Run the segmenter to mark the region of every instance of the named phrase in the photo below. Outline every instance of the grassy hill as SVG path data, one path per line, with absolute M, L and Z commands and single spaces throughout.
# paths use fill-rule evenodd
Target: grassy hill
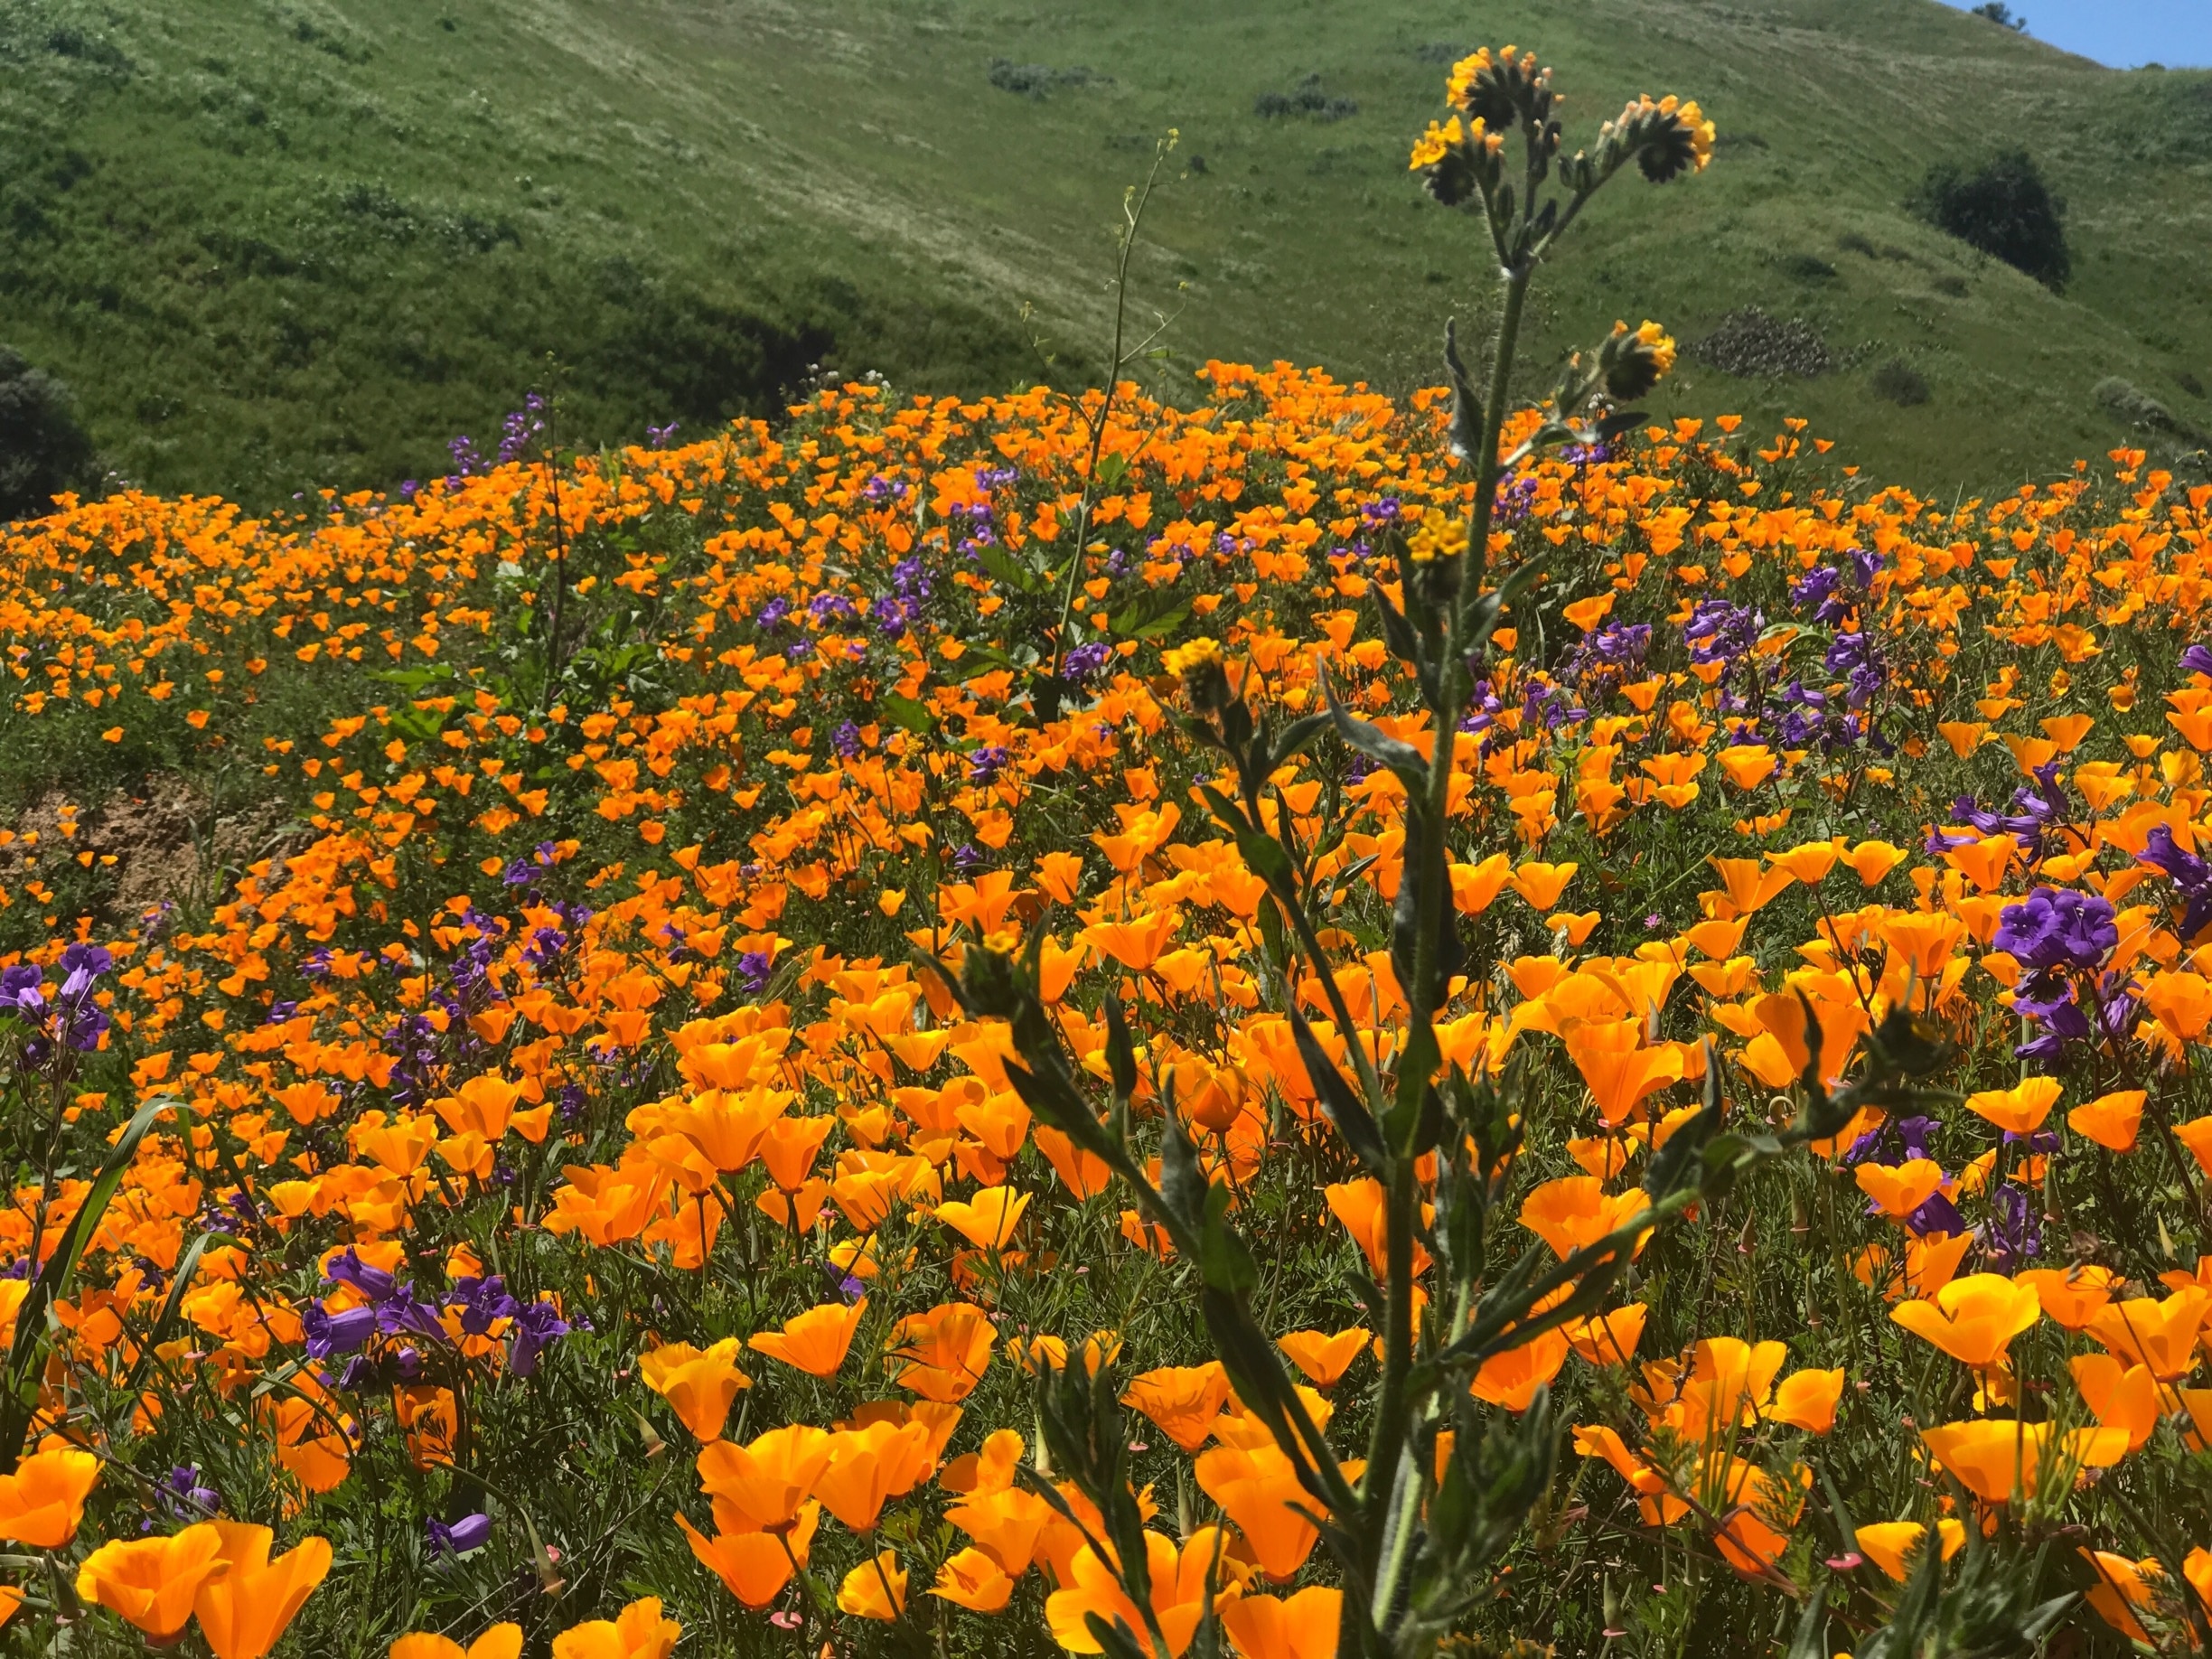
M 1806 324 L 1831 366 L 1814 378 L 1739 379 L 1690 356 L 1668 406 L 1808 417 L 1874 471 L 1926 486 L 1996 486 L 2108 447 L 2130 430 L 2092 389 L 2116 376 L 2166 408 L 2182 429 L 2212 428 L 2212 323 L 2200 260 L 2212 224 L 2212 75 L 2104 70 L 1928 0 L 1508 0 L 1454 13 L 1405 0 L 1011 4 L 999 0 L 18 0 L 0 10 L 0 339 L 73 384 L 107 458 L 135 481 L 271 501 L 314 483 L 379 485 L 445 467 L 444 438 L 468 430 L 483 441 L 530 387 L 560 387 L 572 437 L 594 442 L 766 407 L 820 360 L 919 388 L 973 391 L 1096 370 L 1115 206 L 1167 127 L 1182 136 L 1139 269 L 1138 304 L 1175 312 L 1165 382 L 1207 356 L 1314 361 L 1389 387 L 1426 380 L 1443 317 L 1479 315 L 1488 282 L 1472 226 L 1423 201 L 1403 157 L 1439 101 L 1446 61 L 1481 35 L 1541 45 L 1569 95 L 1570 142 L 1639 89 L 1699 95 L 1724 135 L 1709 174 L 1664 192 L 1619 186 L 1544 291 L 1538 351 L 1561 352 L 1619 317 L 1659 316 L 1688 344 L 1746 305 Z M 1901 205 L 1933 161 L 1977 159 L 2001 144 L 2027 146 L 2068 200 L 2075 280 L 2058 295 L 1919 223 Z

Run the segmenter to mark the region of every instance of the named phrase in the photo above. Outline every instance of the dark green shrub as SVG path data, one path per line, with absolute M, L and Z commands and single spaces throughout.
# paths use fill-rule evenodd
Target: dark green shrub
M 1909 205 L 1915 212 L 1941 230 L 2000 259 L 2057 291 L 2070 276 L 2071 262 L 2063 230 L 2064 201 L 2051 193 L 2030 155 L 2017 150 L 2000 154 L 1969 173 L 1948 162 L 1933 167 Z
M 43 370 L 31 366 L 16 351 L 0 346 L 0 522 L 44 514 L 54 495 L 88 483 L 93 455 L 92 444 L 77 419 L 73 398 L 64 384 Z
M 1927 402 L 1931 395 L 1929 386 L 1924 376 L 1900 358 L 1893 358 L 1878 366 L 1870 379 L 1870 389 L 1879 396 L 1900 407 L 1913 407 Z
M 1263 92 L 1255 100 L 1254 114 L 1270 119 L 1301 115 L 1328 123 L 1358 114 L 1357 100 L 1325 92 L 1318 72 L 1306 74 L 1289 92 Z

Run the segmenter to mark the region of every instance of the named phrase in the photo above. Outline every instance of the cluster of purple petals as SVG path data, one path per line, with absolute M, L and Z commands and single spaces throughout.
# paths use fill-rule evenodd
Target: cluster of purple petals
M 2119 942 L 2115 914 L 2106 899 L 2067 889 L 2038 888 L 2019 903 L 2003 907 L 1993 945 L 2015 957 L 2027 970 L 2014 989 L 2013 1008 L 2034 1027 L 2034 1034 L 2014 1050 L 2018 1057 L 2046 1064 L 2057 1064 L 2071 1043 L 2124 1035 L 2132 1026 L 2138 1007 L 2134 985 L 2117 973 L 2097 971 Z
M 2186 941 L 2193 940 L 2212 917 L 2212 863 L 2181 848 L 2169 825 L 2160 823 L 2151 829 L 2138 860 L 2156 867 L 2170 879 L 2186 907 L 2179 934 Z
M 1968 824 L 1985 836 L 2005 833 L 2013 837 L 2030 863 L 2041 860 L 2050 837 L 2069 823 L 2066 790 L 2059 779 L 2060 764 L 2055 759 L 2032 772 L 2030 783 L 2016 791 L 2009 814 L 1983 811 L 1973 796 L 1958 796 L 1954 804 L 1953 821 Z M 1938 853 L 1960 843 L 1964 839 L 1937 834 L 1929 839 L 1929 851 Z
M 96 1049 L 111 1021 L 96 999 L 97 982 L 113 969 L 113 957 L 103 946 L 76 942 L 64 949 L 58 965 L 63 981 L 51 999 L 45 990 L 43 969 L 31 963 L 0 969 L 0 1014 L 12 1016 L 32 1029 L 22 1048 L 24 1063 L 34 1069 L 44 1067 L 63 1051 L 88 1052 Z
M 351 1289 L 366 1299 L 366 1304 L 331 1313 L 319 1298 L 312 1302 L 303 1317 L 307 1357 L 318 1362 L 351 1355 L 337 1385 L 354 1388 L 375 1371 L 362 1352 L 376 1336 L 399 1339 L 401 1345 L 392 1358 L 392 1370 L 404 1381 L 421 1374 L 422 1358 L 412 1338 L 442 1346 L 450 1343 L 442 1315 L 452 1310 L 464 1334 L 485 1336 L 498 1320 L 508 1319 L 508 1370 L 520 1377 L 533 1374 L 545 1349 L 575 1328 L 550 1301 L 522 1302 L 508 1292 L 500 1275 L 463 1277 L 445 1290 L 422 1298 L 412 1282 L 365 1263 L 351 1247 L 331 1260 L 325 1278 Z

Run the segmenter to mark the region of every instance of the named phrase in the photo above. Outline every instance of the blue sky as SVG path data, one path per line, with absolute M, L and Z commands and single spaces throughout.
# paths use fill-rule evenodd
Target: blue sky
M 2212 0 L 2010 0 L 2013 14 L 2025 17 L 2031 36 L 2114 67 L 2131 68 L 2153 61 L 2170 67 L 2212 67 Z M 1947 0 L 1967 10 L 1979 0 Z

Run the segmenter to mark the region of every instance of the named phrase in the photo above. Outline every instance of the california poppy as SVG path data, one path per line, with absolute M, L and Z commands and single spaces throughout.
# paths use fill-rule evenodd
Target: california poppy
M 970 1546 L 953 1554 L 943 1562 L 931 1594 L 970 1611 L 992 1615 L 1005 1609 L 1015 1584 L 996 1559 L 980 1548 Z
M 520 1659 L 523 1638 L 520 1626 L 509 1621 L 491 1626 L 466 1648 L 448 1636 L 432 1633 L 415 1633 L 400 1636 L 391 1644 L 388 1659 Z
M 662 1616 L 661 1599 L 650 1596 L 626 1605 L 614 1620 L 593 1620 L 575 1626 L 553 1637 L 553 1659 L 669 1659 L 682 1634 L 681 1625 Z
M 195 1598 L 204 1583 L 225 1568 L 223 1534 L 213 1523 L 200 1523 L 172 1535 L 108 1542 L 93 1551 L 78 1570 L 76 1589 L 79 1598 L 113 1610 L 157 1643 L 174 1640 L 192 1615 Z
M 0 1536 L 37 1549 L 57 1549 L 70 1542 L 80 1523 L 86 1500 L 98 1480 L 100 1464 L 97 1455 L 74 1446 L 54 1443 L 23 1458 L 14 1474 L 0 1476 Z
M 1201 1527 L 1180 1547 L 1158 1532 L 1147 1532 L 1145 1541 L 1151 1612 L 1167 1645 L 1165 1659 L 1178 1659 L 1189 1645 L 1204 1611 L 1208 1584 L 1212 1581 L 1216 1608 L 1238 1592 L 1222 1566 L 1224 1539 L 1215 1527 Z M 1070 1561 L 1070 1585 L 1048 1597 L 1045 1615 L 1053 1636 L 1063 1648 L 1079 1654 L 1102 1652 L 1087 1622 L 1092 1617 L 1126 1630 L 1142 1651 L 1149 1640 L 1148 1624 L 1123 1590 L 1118 1574 L 1085 1545 Z
M 849 1303 L 825 1303 L 788 1319 L 779 1332 L 757 1332 L 746 1340 L 752 1349 L 823 1379 L 835 1375 L 842 1366 L 868 1300 L 864 1296 Z
M 718 1439 L 736 1393 L 751 1382 L 735 1364 L 739 1339 L 728 1336 L 701 1350 L 688 1344 L 668 1344 L 639 1354 L 638 1370 L 646 1385 L 667 1399 L 686 1428 L 703 1442 Z
M 2003 1367 L 2012 1338 L 2033 1326 L 2041 1316 L 2040 1305 L 2035 1289 L 1997 1274 L 1981 1273 L 1949 1281 L 1929 1299 L 1902 1302 L 1890 1312 L 1892 1320 L 1977 1371 Z
M 220 1533 L 224 1561 L 221 1570 L 200 1586 L 194 1602 L 195 1614 L 216 1659 L 264 1659 L 330 1569 L 333 1553 L 327 1540 L 313 1535 L 272 1561 L 268 1553 L 274 1536 L 269 1528 L 220 1520 L 210 1523 Z

